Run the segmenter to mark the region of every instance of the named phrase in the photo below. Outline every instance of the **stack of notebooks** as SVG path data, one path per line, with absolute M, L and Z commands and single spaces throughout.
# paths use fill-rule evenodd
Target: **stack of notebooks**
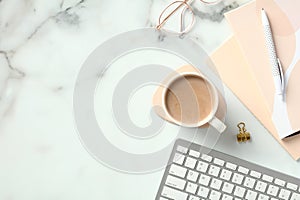
M 211 55 L 211 57 L 223 81 L 235 94 L 240 100 L 257 118 L 289 153 L 296 160 L 300 158 L 300 134 L 296 134 L 300 129 L 300 15 L 299 11 L 300 7 L 300 1 L 288 0 L 255 0 L 237 9 L 225 14 L 226 19 L 230 25 L 233 31 L 233 35 L 220 47 Z M 285 100 L 280 103 L 276 102 L 276 94 L 272 74 L 272 69 L 266 44 L 261 18 L 261 10 L 263 7 L 269 18 L 278 57 L 280 58 L 285 80 Z M 285 127 L 283 129 L 278 127 Z

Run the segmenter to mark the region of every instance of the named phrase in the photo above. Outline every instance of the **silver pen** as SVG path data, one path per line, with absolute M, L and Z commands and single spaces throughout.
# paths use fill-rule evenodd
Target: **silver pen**
M 272 74 L 273 76 L 276 93 L 277 95 L 281 95 L 283 99 L 284 89 L 284 79 L 282 67 L 279 59 L 276 54 L 275 46 L 274 43 L 272 35 L 271 29 L 267 15 L 264 9 L 262 9 L 261 12 L 262 24 L 263 26 L 266 43 L 267 48 L 268 50 L 270 62 L 272 66 Z

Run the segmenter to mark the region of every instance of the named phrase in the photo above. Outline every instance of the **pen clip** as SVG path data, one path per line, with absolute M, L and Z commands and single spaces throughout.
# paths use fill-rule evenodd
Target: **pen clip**
M 284 93 L 285 88 L 284 77 L 281 63 L 278 57 L 277 60 L 277 61 L 280 74 L 281 81 L 281 85 L 282 93 Z

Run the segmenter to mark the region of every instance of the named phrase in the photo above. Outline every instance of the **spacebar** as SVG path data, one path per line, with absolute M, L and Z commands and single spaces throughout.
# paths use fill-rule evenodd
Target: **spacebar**
M 174 189 L 164 186 L 163 190 L 162 191 L 162 196 L 164 196 L 171 199 L 178 200 L 186 200 L 188 195 L 188 194 Z

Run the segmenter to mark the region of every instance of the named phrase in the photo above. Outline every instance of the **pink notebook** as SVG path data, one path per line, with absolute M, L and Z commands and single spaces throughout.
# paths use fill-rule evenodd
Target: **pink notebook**
M 230 39 L 213 54 L 212 58 L 220 73 L 223 80 L 239 98 L 285 148 L 291 154 L 294 159 L 300 158 L 300 135 L 281 140 L 283 138 L 300 130 L 300 108 L 299 104 L 300 100 L 300 64 L 300 14 L 298 11 L 300 7 L 300 1 L 284 0 L 285 1 L 261 0 L 257 0 L 230 12 L 226 14 L 226 18 L 233 29 L 234 37 Z M 287 83 L 286 94 L 286 102 L 279 104 L 276 101 L 271 69 L 263 32 L 260 13 L 261 8 L 265 9 L 269 17 L 273 31 L 275 43 L 278 55 L 281 60 L 284 69 L 285 77 Z M 243 78 L 239 75 L 243 73 Z M 238 76 L 241 80 L 236 80 Z

